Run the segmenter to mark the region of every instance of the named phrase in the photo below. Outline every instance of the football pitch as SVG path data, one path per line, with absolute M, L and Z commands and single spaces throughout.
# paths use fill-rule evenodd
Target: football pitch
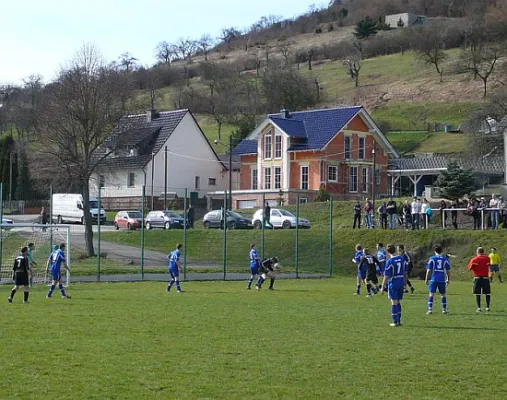
M 64 399 L 270 399 L 277 398 L 296 399 L 383 398 L 416 399 L 505 399 L 507 395 L 507 284 L 493 283 L 492 312 L 477 314 L 470 282 L 452 282 L 449 288 L 449 315 L 441 315 L 439 295 L 435 298 L 434 315 L 425 316 L 427 295 L 425 283 L 416 280 L 414 294 L 405 296 L 403 303 L 403 327 L 390 328 L 390 307 L 385 294 L 367 300 L 364 285 L 360 296 L 353 296 L 356 281 L 349 277 L 321 280 L 282 280 L 276 282 L 275 291 L 246 291 L 246 282 L 183 282 L 184 293 L 165 293 L 165 283 L 73 284 L 68 290 L 73 300 L 62 300 L 56 291 L 53 299 L 45 299 L 45 287 L 36 287 L 32 292 L 29 305 L 22 304 L 22 294 L 17 292 L 13 305 L 6 302 L 10 287 L 0 286 L 0 363 L 1 367 L 0 398 L 41 399 L 53 398 Z

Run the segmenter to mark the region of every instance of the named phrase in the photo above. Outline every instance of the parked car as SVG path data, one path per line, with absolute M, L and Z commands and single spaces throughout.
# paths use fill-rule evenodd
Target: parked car
M 4 224 L 13 225 L 13 220 L 9 219 L 4 217 L 3 219 L 2 217 L 2 223 Z M 6 226 L 2 228 L 5 230 L 10 230 L 11 228 L 10 226 Z
M 290 212 L 283 209 L 273 208 L 271 209 L 270 222 L 274 228 L 283 228 L 285 229 L 296 228 L 296 223 L 297 217 Z M 262 225 L 264 210 L 262 209 L 257 210 L 252 219 L 252 223 L 255 228 L 260 229 L 262 228 Z M 311 225 L 309 220 L 303 218 L 299 218 L 299 228 L 310 228 Z
M 78 222 L 84 225 L 84 215 L 83 206 L 84 200 L 82 194 L 68 193 L 57 193 L 52 195 L 52 205 L 53 209 L 52 214 L 53 220 L 56 220 L 58 224 L 69 222 Z M 98 211 L 98 199 L 90 195 L 89 200 L 90 213 L 92 217 L 92 221 L 96 224 L 100 217 L 100 224 L 106 224 L 106 213 L 102 206 Z
M 119 211 L 116 215 L 113 223 L 116 230 L 121 229 L 119 228 L 131 230 L 133 229 L 140 228 L 143 220 L 142 212 L 138 210 L 128 210 L 124 211 Z
M 227 225 L 228 229 L 248 229 L 253 228 L 253 226 L 250 221 L 250 220 L 237 213 L 233 211 L 227 211 Z M 222 217 L 223 210 L 214 210 L 209 212 L 204 216 L 203 221 L 203 225 L 205 229 L 214 228 L 223 228 Z
M 174 229 L 184 229 L 184 225 L 185 221 L 183 216 L 173 211 L 169 211 L 152 211 L 146 216 L 145 221 L 145 227 L 149 230 L 153 228 Z M 187 222 L 187 228 L 189 228 L 188 221 Z

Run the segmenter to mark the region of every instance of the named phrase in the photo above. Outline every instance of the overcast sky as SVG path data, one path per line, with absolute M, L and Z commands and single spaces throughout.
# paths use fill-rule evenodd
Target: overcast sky
M 206 32 L 217 38 L 222 28 L 234 26 L 241 29 L 251 25 L 263 16 L 278 15 L 289 18 L 307 11 L 310 4 L 322 2 L 307 0 L 188 0 L 184 1 L 166 0 L 89 0 L 85 1 L 69 0 L 0 0 L 0 83 L 19 83 L 23 77 L 36 73 L 42 75 L 45 82 L 54 78 L 59 68 L 85 43 L 91 43 L 97 46 L 108 61 L 116 60 L 120 54 L 128 51 L 144 65 L 152 65 L 155 61 L 153 55 L 155 46 L 162 40 L 170 42 L 182 37 L 198 38 Z

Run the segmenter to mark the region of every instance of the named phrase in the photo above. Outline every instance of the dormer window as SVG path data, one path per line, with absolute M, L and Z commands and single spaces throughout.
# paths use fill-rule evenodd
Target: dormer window
M 138 151 L 137 148 L 130 148 L 128 154 L 130 156 L 136 156 L 138 155 Z

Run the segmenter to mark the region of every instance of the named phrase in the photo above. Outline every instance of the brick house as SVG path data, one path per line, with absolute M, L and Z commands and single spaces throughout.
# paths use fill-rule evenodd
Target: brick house
M 284 204 L 294 204 L 299 195 L 300 202 L 310 202 L 314 200 L 320 188 L 324 189 L 336 199 L 350 199 L 371 197 L 374 191 L 377 196 L 389 193 L 387 170 L 389 158 L 396 158 L 400 156 L 362 106 L 295 112 L 289 112 L 284 110 L 278 114 L 271 114 L 245 139 L 235 148 L 233 154 L 240 157 L 240 190 L 233 191 L 233 208 L 253 208 L 262 206 L 262 197 L 273 204 L 283 199 Z M 376 172 L 375 187 L 373 184 L 374 168 Z

